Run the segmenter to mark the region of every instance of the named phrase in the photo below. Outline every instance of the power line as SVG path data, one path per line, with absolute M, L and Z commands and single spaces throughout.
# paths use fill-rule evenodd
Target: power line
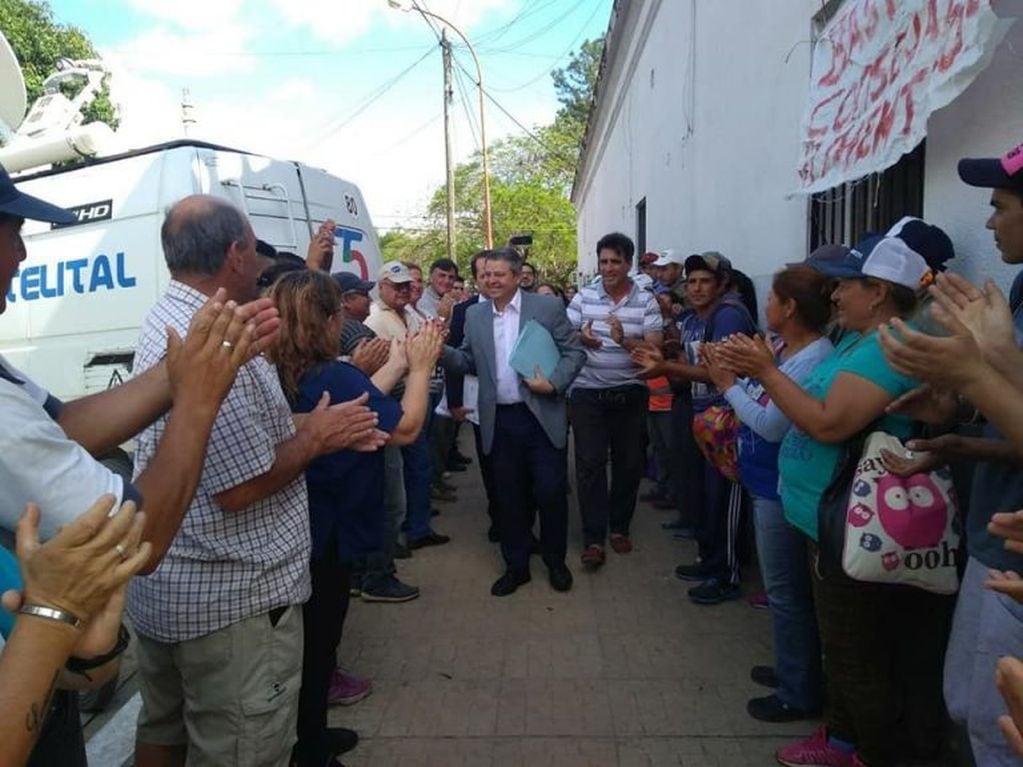
M 500 92 L 515 92 L 528 87 L 551 73 L 551 66 L 565 58 L 568 54 L 574 50 L 579 41 L 585 33 L 590 23 L 600 9 L 600 6 L 595 6 L 593 11 L 580 28 L 579 32 L 565 50 L 551 61 L 549 66 L 534 77 L 519 85 L 505 88 L 491 86 L 493 90 Z
M 548 144 L 529 128 L 524 125 L 498 101 L 494 97 L 487 89 L 481 89 L 487 99 L 495 105 L 498 109 L 530 138 L 547 151 L 549 155 L 565 163 L 568 168 L 573 167 L 573 161 L 548 145 Z M 472 74 L 466 69 L 462 63 L 455 58 L 458 67 L 471 78 Z
M 541 37 L 553 29 L 578 10 L 586 0 L 576 0 L 576 2 L 564 13 L 553 20 L 539 30 L 535 30 L 529 33 L 524 37 L 512 43 L 508 44 L 507 48 L 516 48 Z
M 307 139 L 303 146 L 310 146 L 317 143 L 331 133 L 337 132 L 350 123 L 384 95 L 428 57 L 434 50 L 432 45 L 425 53 L 396 75 L 381 85 L 361 104 L 347 116 L 337 121 L 333 121 L 324 126 L 324 128 L 313 134 L 313 138 Z
M 477 137 L 478 131 L 478 127 L 474 122 L 471 112 L 468 106 L 469 102 L 469 98 L 462 78 L 462 74 L 457 68 L 454 72 L 456 86 L 460 93 L 462 106 L 468 125 L 472 140 L 477 150 L 481 150 L 481 142 Z

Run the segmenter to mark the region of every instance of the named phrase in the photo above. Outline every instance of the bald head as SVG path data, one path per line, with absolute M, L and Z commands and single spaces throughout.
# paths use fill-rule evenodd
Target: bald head
M 186 275 L 207 276 L 215 274 L 221 270 L 232 246 L 244 245 L 253 238 L 252 231 L 244 215 L 236 208 L 225 200 L 207 195 L 192 195 L 181 200 L 168 209 L 161 231 L 161 239 L 167 265 L 172 276 Z

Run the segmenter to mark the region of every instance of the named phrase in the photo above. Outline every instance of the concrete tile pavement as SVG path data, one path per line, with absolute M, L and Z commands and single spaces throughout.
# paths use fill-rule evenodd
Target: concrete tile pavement
M 374 694 L 354 707 L 331 709 L 330 722 L 355 728 L 362 738 L 358 748 L 343 758 L 350 767 L 397 765 L 496 767 L 614 765 L 626 767 L 734 767 L 770 765 L 777 745 L 810 732 L 815 724 L 765 725 L 745 715 L 746 699 L 767 693 L 747 679 L 751 665 L 772 661 L 770 616 L 741 601 L 715 607 L 692 606 L 671 570 L 696 555 L 693 543 L 673 541 L 659 526 L 671 514 L 640 504 L 633 524 L 634 553 L 622 556 L 610 552 L 604 569 L 590 574 L 577 565 L 580 548 L 578 513 L 571 504 L 569 565 L 576 579 L 573 590 L 564 594 L 551 590 L 541 561 L 533 559 L 533 581 L 506 598 L 491 597 L 489 587 L 502 570 L 498 546 L 487 542 L 485 503 L 474 466 L 455 476 L 460 502 L 442 505 L 435 529 L 453 536 L 451 545 L 417 551 L 413 559 L 399 563 L 401 578 L 422 588 L 422 598 L 402 605 L 353 602 L 339 656 L 346 668 L 375 679 Z

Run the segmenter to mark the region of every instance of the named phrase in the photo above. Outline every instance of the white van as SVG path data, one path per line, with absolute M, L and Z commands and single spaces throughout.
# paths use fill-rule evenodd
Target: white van
M 381 265 L 378 240 L 358 187 L 316 168 L 196 141 L 180 140 L 108 157 L 98 158 L 68 169 L 54 169 L 16 178 L 21 190 L 76 212 L 79 223 L 64 227 L 26 221 L 24 231 L 28 254 L 9 290 L 6 311 L 0 323 L 0 351 L 10 362 L 63 400 L 106 389 L 128 378 L 141 323 L 169 282 L 160 242 L 160 229 L 167 207 L 189 194 L 204 193 L 226 198 L 247 213 L 257 236 L 279 249 L 305 256 L 310 238 L 327 218 L 337 222 L 333 271 L 349 271 L 373 280 Z

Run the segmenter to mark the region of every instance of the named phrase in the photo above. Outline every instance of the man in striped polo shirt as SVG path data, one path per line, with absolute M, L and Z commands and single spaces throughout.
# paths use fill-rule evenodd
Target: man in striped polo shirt
M 639 343 L 661 344 L 663 327 L 659 307 L 652 293 L 640 288 L 629 275 L 635 250 L 632 240 L 622 233 L 611 233 L 601 238 L 596 247 L 600 281 L 581 288 L 568 307 L 568 315 L 586 349 L 587 361 L 570 388 L 570 409 L 575 438 L 576 473 L 584 537 L 583 564 L 594 569 L 605 563 L 604 545 L 610 531 L 610 545 L 619 555 L 632 551 L 629 530 L 645 465 L 647 387 L 629 353 Z M 613 456 L 610 489 L 606 472 L 609 450 Z

